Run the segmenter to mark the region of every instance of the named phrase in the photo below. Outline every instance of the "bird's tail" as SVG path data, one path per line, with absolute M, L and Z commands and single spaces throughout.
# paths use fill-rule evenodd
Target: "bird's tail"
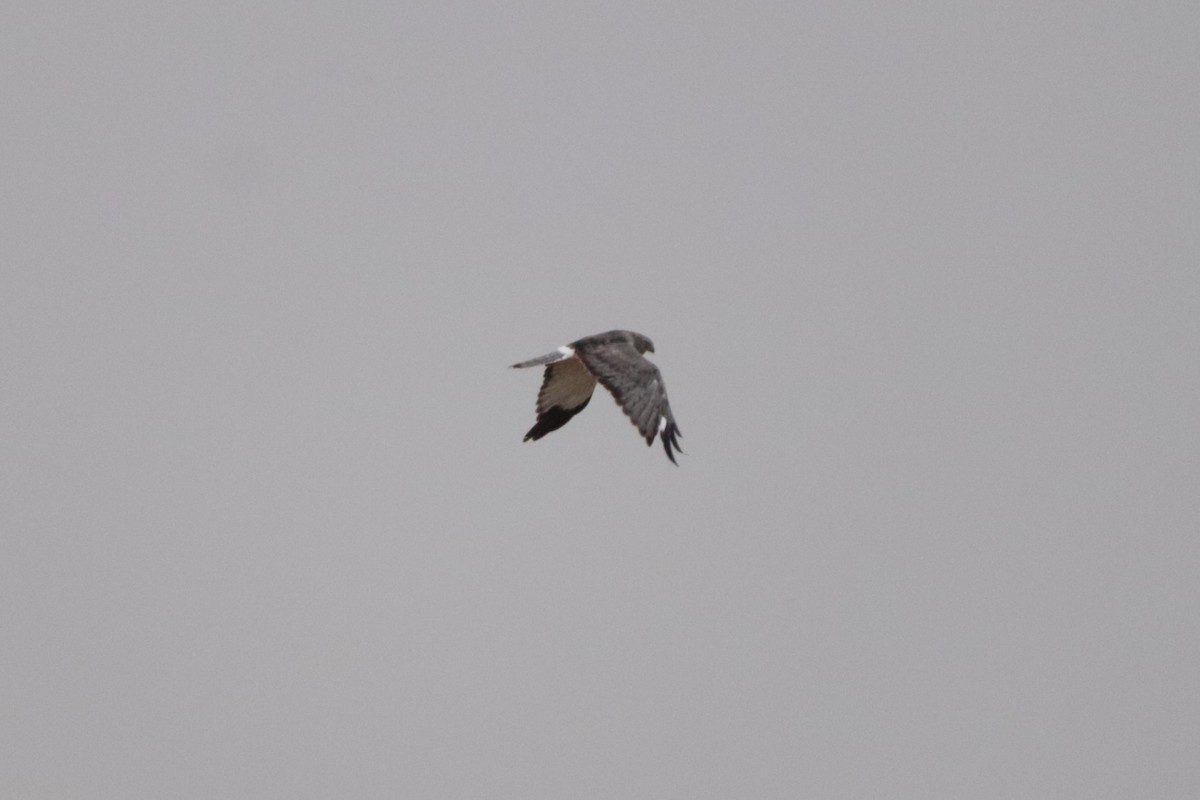
M 532 359 L 518 363 L 512 365 L 512 368 L 528 368 L 558 362 L 574 356 L 574 349 L 564 346 L 551 353 Z

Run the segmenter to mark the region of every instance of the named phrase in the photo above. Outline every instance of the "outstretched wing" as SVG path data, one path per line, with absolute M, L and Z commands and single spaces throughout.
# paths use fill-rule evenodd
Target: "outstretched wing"
M 609 339 L 590 344 L 585 340 L 575 343 L 576 356 L 612 395 L 649 445 L 653 443 L 655 436 L 659 434 L 669 460 L 677 464 L 672 449 L 679 450 L 677 439 L 680 434 L 671 411 L 661 374 L 657 367 L 642 356 L 631 341 L 613 341 Z
M 569 356 L 546 366 L 542 385 L 538 395 L 536 408 L 538 417 L 536 423 L 525 435 L 524 440 L 537 440 L 566 424 L 573 416 L 583 410 L 591 399 L 597 381 L 578 359 Z

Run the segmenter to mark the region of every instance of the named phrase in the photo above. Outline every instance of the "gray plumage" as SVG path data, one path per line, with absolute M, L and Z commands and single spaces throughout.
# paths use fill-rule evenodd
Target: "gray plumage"
M 616 330 L 580 339 L 549 354 L 513 365 L 514 369 L 546 365 L 537 402 L 537 423 L 525 434 L 525 440 L 536 440 L 561 427 L 586 407 L 598 382 L 611 392 L 617 402 L 649 445 L 659 436 L 669 459 L 677 464 L 673 450 L 680 450 L 677 439 L 681 436 L 670 408 L 661 374 L 656 366 L 642 356 L 646 352 L 655 352 L 650 338 L 631 331 Z

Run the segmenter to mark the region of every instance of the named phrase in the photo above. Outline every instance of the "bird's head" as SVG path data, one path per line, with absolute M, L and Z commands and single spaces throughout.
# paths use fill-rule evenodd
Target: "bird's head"
M 634 332 L 632 333 L 634 344 L 639 353 L 656 352 L 652 341 L 647 337 L 641 334 Z

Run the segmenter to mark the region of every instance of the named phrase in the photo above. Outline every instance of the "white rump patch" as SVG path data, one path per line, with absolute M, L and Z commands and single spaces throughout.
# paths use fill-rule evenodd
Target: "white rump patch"
M 667 426 L 668 422 L 666 416 L 661 416 L 658 427 L 659 434 L 663 432 Z
M 565 358 L 571 357 L 575 355 L 575 350 L 569 346 L 564 345 L 557 348 L 557 351 Z

